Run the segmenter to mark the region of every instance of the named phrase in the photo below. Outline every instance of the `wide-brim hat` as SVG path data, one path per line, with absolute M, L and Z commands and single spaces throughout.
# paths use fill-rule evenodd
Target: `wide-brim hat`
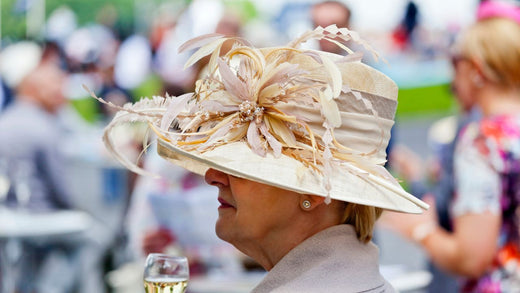
M 317 195 L 332 199 L 409 213 L 421 213 L 428 205 L 406 192 L 383 166 L 386 161 L 386 150 L 397 104 L 397 86 L 389 77 L 360 61 L 361 55 L 346 48 L 339 42 L 352 40 L 364 45 L 367 50 L 372 50 L 355 32 L 331 26 L 310 31 L 285 47 L 255 49 L 242 39 L 225 37 L 215 34 L 199 37 L 187 42 L 180 50 L 187 50 L 200 47 L 187 62 L 187 67 L 210 53 L 207 76 L 197 80 L 195 92 L 175 97 L 145 99 L 130 105 L 125 105 L 107 128 L 104 136 L 107 147 L 122 163 L 136 172 L 144 172 L 120 153 L 111 137 L 111 129 L 121 123 L 145 121 L 157 135 L 159 155 L 171 162 L 201 175 L 211 168 L 236 176 L 300 193 Z M 348 54 L 344 56 L 314 50 L 298 49 L 299 44 L 310 39 L 326 39 L 344 48 Z M 225 41 L 234 42 L 231 50 L 221 57 L 220 48 Z
M 10 88 L 16 88 L 23 80 L 30 73 L 39 65 L 43 52 L 41 47 L 37 43 L 30 41 L 22 41 L 9 45 L 0 52 L 0 74 Z

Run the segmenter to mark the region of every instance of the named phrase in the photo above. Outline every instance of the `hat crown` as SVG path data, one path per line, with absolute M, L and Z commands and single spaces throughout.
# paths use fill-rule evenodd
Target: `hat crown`
M 278 157 L 283 151 L 308 152 L 301 158 L 317 162 L 316 156 L 328 153 L 337 159 L 344 158 L 344 154 L 351 156 L 362 156 L 380 165 L 386 161 L 385 149 L 389 139 L 397 101 L 397 87 L 394 82 L 383 74 L 360 62 L 362 55 L 349 50 L 350 54 L 344 56 L 318 51 L 296 49 L 299 44 L 311 38 L 339 38 L 345 40 L 354 39 L 366 45 L 351 31 L 330 26 L 325 29 L 319 28 L 306 34 L 286 47 L 280 47 L 257 49 L 247 45 L 243 40 L 215 35 L 208 35 L 189 41 L 181 47 L 180 51 L 200 47 L 187 62 L 187 67 L 211 52 L 208 76 L 197 81 L 193 98 L 185 99 L 183 111 L 178 111 L 180 104 L 173 102 L 172 115 L 166 114 L 162 121 L 163 131 L 168 131 L 172 123 L 180 127 L 181 132 L 190 135 L 179 135 L 172 138 L 189 148 L 201 151 L 234 141 L 245 140 L 256 154 L 263 156 L 271 150 Z M 223 56 L 219 58 L 221 44 L 230 40 L 234 42 L 232 49 Z
M 376 164 L 383 164 L 386 160 L 386 149 L 390 136 L 390 130 L 394 123 L 394 118 L 397 105 L 397 96 L 398 90 L 397 86 L 392 80 L 382 73 L 360 62 L 358 58 L 349 59 L 347 57 L 325 52 L 307 51 L 312 53 L 321 54 L 335 63 L 342 77 L 342 91 L 334 100 L 341 119 L 341 124 L 333 129 L 335 139 L 339 144 L 347 147 L 356 153 L 362 155 Z M 306 118 L 306 122 L 315 133 L 322 134 L 327 132 L 323 122 L 324 118 L 320 108 L 307 105 L 294 99 L 287 103 L 279 105 L 280 109 L 294 108 Z M 322 72 L 326 81 L 327 74 L 320 63 L 304 54 L 300 54 L 292 60 L 301 68 L 309 72 Z

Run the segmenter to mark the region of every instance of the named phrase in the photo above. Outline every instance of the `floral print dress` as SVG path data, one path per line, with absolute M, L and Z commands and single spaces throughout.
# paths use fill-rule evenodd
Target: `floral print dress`
M 501 215 L 502 220 L 498 242 L 498 251 L 494 259 L 492 266 L 487 273 L 478 279 L 464 279 L 461 289 L 462 292 L 520 292 L 520 265 L 519 228 L 518 217 L 520 213 L 518 206 L 520 199 L 520 116 L 503 115 L 484 119 L 470 124 L 462 130 L 460 138 L 455 151 L 454 162 L 455 186 L 455 195 L 451 210 L 452 218 L 469 213 L 479 213 L 490 211 Z

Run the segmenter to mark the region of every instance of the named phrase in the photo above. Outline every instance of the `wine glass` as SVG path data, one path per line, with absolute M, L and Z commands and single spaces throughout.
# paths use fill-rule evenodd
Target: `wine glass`
M 189 275 L 189 269 L 187 257 L 169 255 L 157 253 L 150 253 L 146 260 L 144 274 L 144 285 L 146 293 L 184 293 L 187 286 Z

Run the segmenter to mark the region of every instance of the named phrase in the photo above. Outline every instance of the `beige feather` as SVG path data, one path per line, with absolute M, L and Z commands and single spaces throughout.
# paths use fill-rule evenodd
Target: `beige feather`
M 220 55 L 221 48 L 224 42 L 222 42 L 216 46 L 214 51 L 211 55 L 208 65 L 208 68 L 211 75 L 215 74 L 216 73 L 218 69 L 217 64 L 218 66 L 217 61 Z
M 332 91 L 328 85 L 324 91 L 319 91 L 319 94 L 321 106 L 321 110 L 322 114 L 329 124 L 333 127 L 340 127 L 342 123 L 340 112 L 338 107 L 334 99 L 332 99 Z
M 215 33 L 211 33 L 213 34 L 207 34 L 193 38 L 187 41 L 180 46 L 178 50 L 178 53 L 182 53 L 188 50 L 190 50 L 196 48 L 201 47 L 217 39 L 224 37 L 224 35 Z
M 335 98 L 339 96 L 341 92 L 342 86 L 342 77 L 341 72 L 335 63 L 326 56 L 323 54 L 321 54 L 321 58 L 323 62 L 323 64 L 330 77 L 331 77 L 332 83 L 333 98 Z
M 227 38 L 221 38 L 205 45 L 200 48 L 191 56 L 190 57 L 185 64 L 184 69 L 185 69 L 191 66 L 204 57 L 208 55 L 213 52 L 217 47 L 221 46 L 223 42 L 227 40 Z
M 236 126 L 230 130 L 229 131 L 225 138 L 226 141 L 231 142 L 237 141 L 242 139 L 246 136 L 248 128 L 248 125 L 246 124 L 242 124 L 238 125 L 234 125 Z
M 258 97 L 258 101 L 261 105 L 262 104 L 268 103 L 269 98 L 277 97 L 278 96 L 286 94 L 284 90 L 280 85 L 276 83 L 268 86 L 261 90 Z
M 247 132 L 247 141 L 253 152 L 260 156 L 265 157 L 266 153 L 266 148 L 264 142 L 260 136 L 258 126 L 254 119 L 253 121 L 249 122 L 249 126 Z
M 284 144 L 289 147 L 296 147 L 297 145 L 296 139 L 293 132 L 287 127 L 285 123 L 273 117 L 269 113 L 264 116 L 264 121 L 266 125 L 270 131 L 278 140 Z
M 230 94 L 243 101 L 249 100 L 252 101 L 255 97 L 249 96 L 249 92 L 246 84 L 237 77 L 226 62 L 219 58 L 218 60 L 219 70 L 221 77 L 226 89 Z
M 239 47 L 229 51 L 225 56 L 231 60 L 235 55 L 244 55 L 250 58 L 250 60 L 254 62 L 255 66 L 254 68 L 256 69 L 255 76 L 256 77 L 262 76 L 264 68 L 265 68 L 265 61 L 264 57 L 258 49 L 246 47 Z
M 259 127 L 259 129 L 273 151 L 273 155 L 277 158 L 281 156 L 282 146 L 282 145 L 271 133 L 267 128 L 265 124 L 262 122 Z

